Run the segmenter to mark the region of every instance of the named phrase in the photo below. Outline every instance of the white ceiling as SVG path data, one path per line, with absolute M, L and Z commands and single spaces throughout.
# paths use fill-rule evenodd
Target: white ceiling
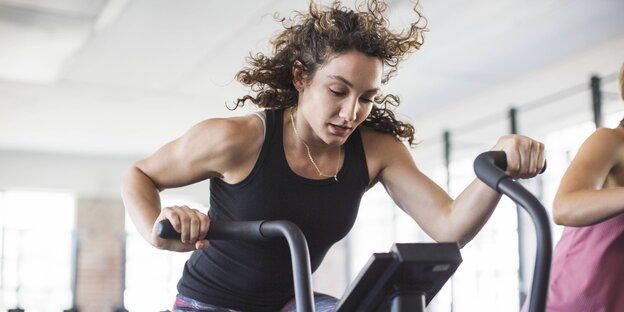
M 123 156 L 145 155 L 166 142 L 180 135 L 193 124 L 205 118 L 245 113 L 251 108 L 233 112 L 227 111 L 226 104 L 247 93 L 233 79 L 249 52 L 267 52 L 267 40 L 280 28 L 273 18 L 275 11 L 285 15 L 294 10 L 305 10 L 308 2 L 283 0 L 261 1 L 236 0 L 222 1 L 190 0 L 183 1 L 149 0 L 0 0 L 0 149 Z M 474 97 L 500 85 L 585 53 L 592 49 L 624 36 L 624 0 L 551 0 L 499 1 L 421 0 L 431 30 L 426 36 L 424 48 L 406 62 L 385 90 L 400 95 L 404 101 L 399 112 L 415 121 L 434 112 L 454 107 L 461 100 Z M 409 1 L 390 0 L 395 27 L 405 26 L 411 16 Z

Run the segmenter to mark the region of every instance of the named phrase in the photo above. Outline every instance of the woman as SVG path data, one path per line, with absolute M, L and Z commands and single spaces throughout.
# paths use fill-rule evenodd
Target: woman
M 272 311 L 291 308 L 293 292 L 288 249 L 282 241 L 255 242 L 202 240 L 209 228 L 210 220 L 240 220 L 281 219 L 293 221 L 302 229 L 308 241 L 313 271 L 318 267 L 329 248 L 348 233 L 354 222 L 362 194 L 376 183 L 382 183 L 394 201 L 405 211 L 436 241 L 467 243 L 485 223 L 500 199 L 500 195 L 479 181 L 474 181 L 454 200 L 418 170 L 408 150 L 401 140 L 414 143 L 414 127 L 397 119 L 387 105 L 399 105 L 398 97 L 381 94 L 381 87 L 396 70 L 399 63 L 410 53 L 420 48 L 423 41 L 424 20 L 416 8 L 416 20 L 407 31 L 396 33 L 389 30 L 385 4 L 378 0 L 367 0 L 365 8 L 354 12 L 335 2 L 330 8 L 310 4 L 310 10 L 283 21 L 285 29 L 273 39 L 273 56 L 259 54 L 250 58 L 250 67 L 239 72 L 237 78 L 255 93 L 239 98 L 237 106 L 249 101 L 264 109 L 261 113 L 243 117 L 206 120 L 193 127 L 184 135 L 133 166 L 125 179 L 123 189 L 124 202 L 133 221 L 145 239 L 157 248 L 176 251 L 195 251 L 186 264 L 178 287 L 179 293 L 174 310 L 210 311 L 233 310 Z M 543 166 L 543 145 L 525 136 L 503 136 L 492 149 L 507 152 L 510 175 L 519 178 L 534 177 Z M 211 178 L 211 205 L 208 216 L 190 207 L 160 207 L 158 191 L 190 184 Z M 181 241 L 162 240 L 154 234 L 155 224 L 167 218 L 182 235 Z M 317 310 L 332 310 L 337 299 L 317 294 Z
M 598 128 L 581 146 L 562 179 L 553 203 L 553 216 L 555 223 L 565 226 L 562 236 L 555 249 L 547 305 L 547 310 L 572 312 L 577 311 L 624 311 L 624 119 L 616 128 Z M 624 64 L 620 71 L 619 79 L 621 96 L 624 100 Z

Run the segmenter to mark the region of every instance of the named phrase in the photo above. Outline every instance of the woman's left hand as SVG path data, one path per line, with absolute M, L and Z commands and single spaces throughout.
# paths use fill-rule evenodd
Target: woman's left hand
M 499 138 L 492 150 L 501 151 L 505 151 L 507 158 L 507 166 L 506 173 L 513 178 L 530 178 L 535 176 L 541 172 L 545 162 L 544 144 L 525 136 L 519 135 L 506 135 Z

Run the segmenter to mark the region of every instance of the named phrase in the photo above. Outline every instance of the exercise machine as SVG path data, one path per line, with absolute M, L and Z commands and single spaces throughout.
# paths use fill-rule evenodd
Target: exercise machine
M 411 311 L 424 311 L 425 307 L 456 270 L 462 260 L 458 245 L 453 243 L 436 244 L 426 243 L 417 244 L 395 244 L 389 253 L 375 253 L 364 267 L 338 304 L 337 311 L 360 311 L 371 312 L 390 311 L 394 312 Z M 477 157 L 474 166 L 478 178 L 497 191 L 508 196 L 521 207 L 528 211 L 536 227 L 537 239 L 537 253 L 529 308 L 530 312 L 544 311 L 546 300 L 552 253 L 550 225 L 546 211 L 539 201 L 521 185 L 505 174 L 506 158 L 505 152 L 486 152 Z M 309 255 L 306 239 L 300 229 L 290 221 L 232 221 L 230 222 L 212 222 L 206 238 L 210 240 L 229 239 L 247 239 L 254 240 L 278 237 L 283 237 L 287 240 L 291 253 L 294 287 L 297 312 L 314 312 L 314 306 Z M 175 231 L 167 219 L 158 224 L 157 233 L 160 237 L 168 239 L 180 239 L 180 234 Z
M 491 151 L 478 155 L 474 162 L 474 169 L 478 178 L 493 189 L 507 196 L 517 204 L 528 212 L 535 226 L 536 238 L 536 254 L 534 270 L 529 302 L 528 312 L 541 312 L 545 311 L 550 275 L 552 256 L 552 235 L 549 218 L 546 210 L 537 198 L 519 183 L 514 180 L 503 171 L 507 166 L 505 153 L 501 151 Z

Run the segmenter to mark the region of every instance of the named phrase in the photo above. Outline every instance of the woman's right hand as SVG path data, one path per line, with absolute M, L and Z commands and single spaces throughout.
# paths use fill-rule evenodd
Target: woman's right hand
M 190 208 L 187 206 L 170 206 L 162 209 L 152 229 L 152 239 L 156 248 L 181 252 L 192 251 L 198 249 L 204 249 L 209 247 L 209 241 L 204 239 L 209 229 L 210 221 L 207 215 L 199 210 Z M 175 230 L 181 234 L 181 240 L 177 240 L 163 239 L 156 234 L 156 229 L 159 222 L 166 219 L 169 220 Z

